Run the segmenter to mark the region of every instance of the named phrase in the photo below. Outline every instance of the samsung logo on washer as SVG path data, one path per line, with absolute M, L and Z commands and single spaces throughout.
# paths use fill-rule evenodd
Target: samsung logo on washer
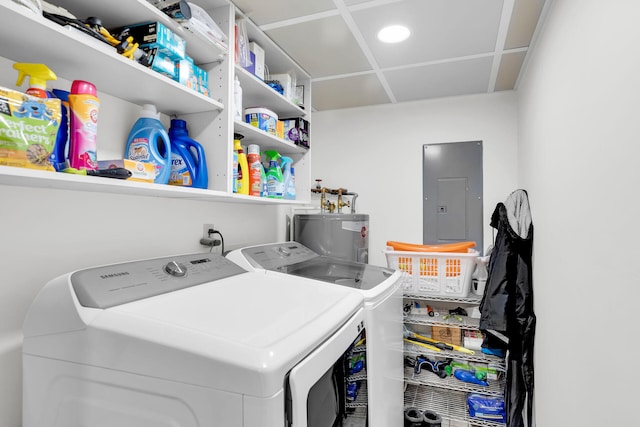
M 103 279 L 107 279 L 124 276 L 129 275 L 130 273 L 126 271 L 122 271 L 124 272 L 119 272 L 115 273 L 100 275 L 100 278 Z

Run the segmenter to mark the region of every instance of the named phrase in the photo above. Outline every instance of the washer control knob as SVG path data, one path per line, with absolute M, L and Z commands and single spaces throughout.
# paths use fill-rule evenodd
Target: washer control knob
M 278 251 L 283 255 L 287 257 L 291 255 L 291 252 L 285 248 L 283 247 L 278 247 Z
M 172 261 L 167 264 L 164 267 L 165 272 L 172 276 L 177 277 L 182 277 L 186 275 L 187 270 L 185 266 L 175 261 Z

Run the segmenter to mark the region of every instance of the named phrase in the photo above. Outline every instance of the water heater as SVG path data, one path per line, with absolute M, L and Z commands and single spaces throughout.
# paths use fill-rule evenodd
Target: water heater
M 368 252 L 369 214 L 341 214 L 325 213 L 321 214 L 294 214 L 294 240 L 311 249 L 321 255 L 358 262 L 368 263 Z

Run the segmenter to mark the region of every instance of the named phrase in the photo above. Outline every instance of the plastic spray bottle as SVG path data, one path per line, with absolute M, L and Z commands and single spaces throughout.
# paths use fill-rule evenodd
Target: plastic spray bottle
M 261 171 L 260 169 L 261 189 L 260 196 L 263 197 L 267 197 L 268 195 L 267 183 L 265 167 L 261 162 L 260 165 Z
M 249 188 L 250 186 L 249 194 L 253 196 L 261 196 L 262 190 L 262 178 L 263 170 L 260 157 L 260 150 L 259 146 L 255 144 L 248 145 L 248 154 L 247 158 L 249 165 Z
M 249 173 L 248 162 L 247 157 L 241 144 L 239 139 L 234 139 L 234 149 L 237 153 L 238 162 L 237 173 L 237 193 L 242 194 L 249 195 Z
M 243 111 L 242 104 L 242 99 L 243 93 L 241 85 L 237 75 L 236 74 L 234 82 L 234 121 L 244 121 L 242 111 Z
M 189 137 L 185 121 L 180 119 L 172 119 L 168 133 L 171 144 L 171 155 L 172 159 L 171 170 L 169 181 L 169 185 L 184 186 L 206 189 L 208 186 L 208 174 L 204 149 L 201 144 Z
M 281 156 L 276 150 L 267 150 L 265 153 L 269 162 L 269 166 L 266 173 L 267 189 L 267 197 L 272 198 L 282 199 L 284 191 L 284 184 L 282 172 L 280 167 L 278 164 L 278 160 Z
M 50 93 L 47 92 L 47 81 L 52 80 L 57 80 L 55 73 L 44 64 L 34 63 L 16 63 L 12 65 L 18 72 L 17 86 L 21 86 L 25 77 L 29 77 L 29 87 L 26 92 L 28 94 L 40 98 L 48 98 L 52 97 Z
M 281 159 L 284 189 L 283 199 L 292 200 L 296 199 L 295 186 L 295 181 L 293 177 L 292 166 L 293 160 L 289 157 L 282 156 Z
M 76 169 L 97 170 L 97 135 L 98 115 L 100 104 L 97 94 L 96 87 L 90 82 L 79 80 L 73 80 L 71 88 L 71 92 L 68 97 L 69 101 L 70 114 L 69 139 L 69 166 Z
M 150 163 L 154 164 L 156 171 L 155 183 L 163 184 L 167 184 L 171 171 L 171 150 L 170 139 L 161 121 L 154 105 L 150 104 L 145 104 L 131 130 L 128 137 L 125 154 L 125 158 L 146 163 Z

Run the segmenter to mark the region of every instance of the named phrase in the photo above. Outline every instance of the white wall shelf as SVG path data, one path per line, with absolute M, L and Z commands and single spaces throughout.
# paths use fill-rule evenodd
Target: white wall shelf
M 155 104 L 158 110 L 166 114 L 183 114 L 223 110 L 225 106 L 220 102 L 198 93 L 170 79 L 116 53 L 115 49 L 108 45 L 79 32 L 52 22 L 11 1 L 0 0 L 0 11 L 3 17 L 3 24 L 0 28 L 0 37 L 3 41 L 0 55 L 16 62 L 40 62 L 46 64 L 60 76 L 68 80 L 81 79 L 91 81 L 98 89 L 98 95 L 105 93 L 138 104 L 150 103 Z M 130 2 L 137 4 L 147 2 Z M 90 2 L 99 4 L 103 2 Z
M 235 72 L 239 79 L 243 92 L 243 99 L 250 100 L 251 106 L 247 102 L 243 102 L 243 108 L 260 107 L 267 108 L 278 114 L 279 118 L 304 117 L 306 114 L 305 110 L 292 103 L 261 80 L 236 64 Z
M 10 185 L 173 198 L 260 204 L 304 205 L 309 202 L 310 160 L 309 150 L 263 132 L 247 124 L 234 122 L 230 114 L 233 98 L 232 89 L 234 78 L 237 74 L 243 87 L 243 105 L 269 107 L 281 117 L 308 117 L 308 113 L 272 89 L 256 77 L 234 64 L 226 46 L 216 44 L 190 33 L 145 0 L 116 0 L 110 1 L 60 0 L 55 3 L 82 20 L 92 16 L 100 18 L 107 29 L 141 22 L 160 21 L 187 40 L 187 52 L 209 72 L 209 89 L 214 99 L 196 92 L 117 53 L 113 47 L 77 30 L 61 26 L 10 0 L 0 0 L 0 11 L 4 24 L 0 29 L 0 57 L 17 62 L 38 62 L 46 64 L 63 80 L 88 80 L 97 87 L 99 98 L 102 93 L 134 105 L 153 104 L 164 115 L 182 118 L 187 121 L 191 137 L 202 144 L 207 155 L 209 186 L 208 190 L 133 182 L 104 178 L 52 173 L 0 166 L 0 185 Z M 244 142 L 259 144 L 262 151 L 272 149 L 293 158 L 296 171 L 298 200 L 270 199 L 233 194 L 232 187 L 233 132 L 241 132 L 246 138 Z M 241 14 L 229 0 L 197 0 L 193 2 L 204 8 L 218 24 L 229 40 L 233 41 L 234 16 Z M 296 70 L 300 81 L 308 85 L 309 77 L 254 25 L 250 24 L 252 34 L 261 40 L 268 59 L 273 55 L 284 68 Z M 119 141 L 127 130 L 103 128 L 107 134 L 116 133 L 115 141 Z M 110 143 L 109 136 L 103 136 L 101 140 Z M 119 152 L 120 147 L 109 147 L 112 151 Z
M 74 191 L 120 194 L 121 195 L 155 197 L 182 199 L 249 204 L 278 204 L 303 205 L 305 201 L 293 200 L 272 199 L 232 194 L 220 191 L 130 181 L 108 178 L 70 174 L 4 166 L 0 166 L 0 185 L 16 186 Z

